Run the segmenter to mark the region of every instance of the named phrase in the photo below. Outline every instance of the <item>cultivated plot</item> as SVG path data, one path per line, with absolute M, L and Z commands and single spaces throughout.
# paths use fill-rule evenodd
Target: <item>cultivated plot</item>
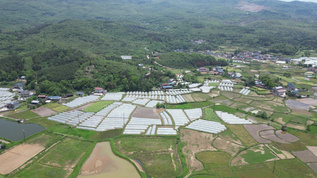
M 178 109 L 167 109 L 166 111 L 171 115 L 175 123 L 175 126 L 181 126 L 185 125 L 190 121 L 187 117 L 183 111 L 184 110 Z
M 119 101 L 123 98 L 121 97 L 126 93 L 122 92 L 117 92 L 119 93 L 107 93 L 101 100 L 115 101 Z
M 242 119 L 236 116 L 235 115 L 220 111 L 215 111 L 219 118 L 220 118 L 225 122 L 229 124 L 252 124 L 252 122 L 248 120 Z
M 99 96 L 90 95 L 90 96 L 81 97 L 77 98 L 74 100 L 68 103 L 64 103 L 63 105 L 64 105 L 71 108 L 77 107 L 91 102 L 94 101 L 98 100 Z
M 199 131 L 208 132 L 206 133 L 211 133 L 215 134 L 223 131 L 226 130 L 226 127 L 220 123 L 218 122 L 210 121 L 199 119 L 200 120 L 195 120 L 195 121 L 191 123 L 187 126 L 185 128 L 191 129 Z

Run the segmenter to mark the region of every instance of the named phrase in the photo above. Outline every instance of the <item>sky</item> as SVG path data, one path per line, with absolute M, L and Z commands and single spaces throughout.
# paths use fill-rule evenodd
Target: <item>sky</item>
M 295 1 L 308 2 L 312 2 L 317 3 L 317 0 L 282 0 L 280 1 L 290 2 Z

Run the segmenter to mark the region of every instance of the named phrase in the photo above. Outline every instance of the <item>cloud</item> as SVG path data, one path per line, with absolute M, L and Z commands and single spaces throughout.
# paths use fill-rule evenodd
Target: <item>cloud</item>
M 312 2 L 317 3 L 317 0 L 279 0 L 281 1 L 290 2 L 294 1 L 307 2 Z

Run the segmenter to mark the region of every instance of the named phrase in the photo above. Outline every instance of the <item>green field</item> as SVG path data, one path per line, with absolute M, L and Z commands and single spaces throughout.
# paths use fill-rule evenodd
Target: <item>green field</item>
M 244 125 L 227 125 L 228 129 L 229 129 L 241 140 L 244 145 L 248 146 L 252 146 L 257 144 L 258 142 L 257 143 L 254 139 L 247 131 L 243 126 Z
M 261 146 L 258 146 L 254 147 L 252 149 L 246 150 L 246 153 L 241 155 L 241 156 L 247 163 L 252 164 L 261 163 L 271 159 L 276 158 L 267 147 L 263 146 L 262 149 L 261 150 L 260 147 Z M 260 150 L 262 151 L 257 151 L 260 149 Z M 256 151 L 252 150 L 255 149 Z
M 123 137 L 114 139 L 116 150 L 129 157 L 137 160 L 141 161 L 145 169 L 146 169 L 150 176 L 157 177 L 173 177 L 180 174 L 180 164 L 176 157 L 177 152 L 175 149 L 175 138 L 162 137 L 162 138 L 135 137 L 134 137 Z
M 122 134 L 123 133 L 123 129 L 114 129 L 116 130 L 112 130 L 101 132 L 97 132 L 88 139 L 92 140 L 102 140 L 106 139 L 113 138 Z
M 16 113 L 15 113 L 8 116 L 16 119 L 29 119 L 37 117 L 41 117 L 40 116 L 29 110 L 25 111 L 22 112 Z
M 109 105 L 113 103 L 113 101 L 99 101 L 97 102 L 96 102 L 89 106 L 82 111 L 87 112 L 95 112 L 95 113 L 101 110 Z
M 79 161 L 82 164 L 84 160 L 81 159 L 85 153 L 91 152 L 94 145 L 94 143 L 66 138 L 61 142 L 57 144 L 47 152 L 44 153 L 43 157 L 34 161 L 30 164 L 24 169 L 16 173 L 13 177 L 65 177 L 66 175 L 70 175 L 76 166 Z
M 240 177 L 258 178 L 268 178 L 266 177 L 274 178 L 279 176 L 275 175 L 271 169 L 269 169 L 267 165 L 263 163 L 258 164 L 248 165 L 242 166 L 238 166 L 233 168 L 237 176 Z
M 217 122 L 222 122 L 220 119 L 213 110 L 214 109 L 208 108 L 207 107 L 204 111 L 204 115 L 203 119 Z
M 196 155 L 197 159 L 205 163 L 220 164 L 227 164 L 229 161 L 231 156 L 228 154 L 224 152 L 215 152 L 208 151 L 204 152 L 201 152 Z
M 69 108 L 63 105 L 53 102 L 54 103 L 49 103 L 45 105 L 44 106 L 57 112 L 62 112 L 67 110 L 71 108 Z
M 39 162 L 46 165 L 58 165 L 58 167 L 68 167 L 76 165 L 77 162 L 85 151 L 95 144 L 91 143 L 93 142 L 88 142 L 71 139 L 66 138 L 65 140 L 64 140 L 60 143 L 52 148 Z
M 29 139 L 26 140 L 26 143 L 33 144 L 39 144 L 45 147 L 48 147 L 60 140 L 62 139 L 62 136 L 61 135 L 51 134 L 47 132 L 43 132 L 45 133 L 34 135 L 36 136 L 33 136 Z
M 67 135 L 71 135 L 84 138 L 87 139 L 91 138 L 96 132 L 95 131 L 79 129 L 72 127 L 68 125 L 62 124 L 58 123 L 60 124 L 57 124 L 48 128 L 47 127 L 47 131 L 56 133 L 61 134 Z
M 177 104 L 178 105 L 170 104 L 166 104 L 166 109 L 186 109 L 201 108 L 207 106 L 213 105 L 213 103 L 209 102 L 189 102 L 191 103 Z
M 192 177 L 203 177 L 207 176 L 216 177 L 234 177 L 234 173 L 232 171 L 229 166 L 229 161 L 231 157 L 230 155 L 224 152 L 215 152 L 208 151 L 204 152 L 201 152 L 196 155 L 197 159 L 201 161 L 202 162 L 204 166 L 204 170 L 194 173 Z
M 280 160 L 276 161 L 275 170 L 275 174 L 279 177 L 316 177 L 317 175 L 314 171 L 310 169 L 307 165 L 296 158 L 294 159 L 284 160 Z M 273 170 L 274 162 L 273 160 L 273 162 L 269 162 L 265 163 L 271 170 Z
M 32 164 L 32 166 L 26 168 L 14 175 L 17 177 L 23 177 L 27 178 L 32 177 L 52 177 L 56 178 L 65 177 L 65 176 L 68 172 L 68 171 L 61 167 L 53 167 L 45 165 L 43 165 L 39 163 L 34 163 L 36 164 Z
M 168 150 L 172 145 L 172 148 L 174 148 L 175 140 L 174 138 L 156 138 L 138 137 L 121 137 L 123 138 L 119 138 L 115 139 L 115 143 L 117 143 L 120 141 L 120 148 L 126 152 L 131 152 L 150 151 Z M 121 149 L 116 148 L 119 150 Z M 117 145 L 116 145 L 117 147 L 119 146 Z

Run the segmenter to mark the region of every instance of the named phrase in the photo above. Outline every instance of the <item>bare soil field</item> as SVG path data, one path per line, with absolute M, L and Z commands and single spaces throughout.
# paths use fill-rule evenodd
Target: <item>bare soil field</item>
M 283 131 L 279 130 L 277 130 L 276 133 L 277 136 L 282 139 L 288 142 L 294 142 L 298 140 L 300 140 L 295 136 L 293 135 Z
M 279 138 L 275 135 L 274 130 L 264 130 L 266 131 L 261 131 L 260 134 L 261 137 L 268 139 L 272 141 L 274 141 L 280 143 L 287 143 L 287 142 Z
M 249 104 L 254 100 L 252 100 L 245 98 L 236 98 L 232 100 L 234 100 L 235 101 L 244 103 Z
M 147 118 L 149 118 L 160 119 L 160 117 L 158 113 L 157 114 L 156 109 L 151 108 L 137 107 L 134 112 L 133 111 L 132 117 Z
M 308 98 L 305 98 L 301 99 L 297 99 L 295 100 L 305 104 L 310 105 L 316 106 L 317 104 L 317 100 L 316 99 Z
M 194 93 L 193 95 L 192 93 L 192 98 L 197 102 L 201 101 L 205 101 L 207 100 L 203 98 L 198 95 L 199 94 Z
M 230 92 L 224 92 L 223 90 L 222 95 L 230 99 L 236 98 L 241 96 L 241 95 L 236 93 Z
M 219 96 L 220 92 L 221 91 L 216 90 L 212 90 L 211 93 L 208 94 L 209 96 L 213 98 L 214 97 L 215 97 Z
M 181 138 L 181 142 L 184 142 L 186 146 L 183 147 L 182 151 L 186 156 L 186 161 L 188 166 L 189 164 L 189 168 L 191 172 L 202 170 L 204 169 L 203 164 L 199 161 L 197 160 L 195 155 L 200 152 L 203 151 L 217 151 L 217 149 L 212 146 L 212 141 L 214 140 L 215 136 L 212 134 L 204 133 L 196 131 L 186 129 L 182 129 L 180 132 Z
M 241 149 L 245 147 L 242 146 L 227 140 L 223 139 L 219 137 L 218 137 L 214 140 L 213 144 L 216 148 L 222 151 L 229 153 L 230 155 L 234 155 Z
M 316 156 L 317 156 L 317 147 L 315 146 L 307 146 L 308 149 Z
M 300 102 L 297 100 L 296 100 L 289 99 L 285 101 L 286 106 L 292 109 L 293 110 L 301 110 L 308 111 L 311 106 L 311 105 Z M 317 104 L 317 101 L 316 102 Z
M 275 120 L 277 121 L 275 122 L 281 123 L 279 124 L 285 125 L 287 123 L 283 121 L 283 118 L 279 118 Z
M 194 98 L 190 95 L 192 94 L 185 94 L 187 95 L 182 95 L 183 97 L 186 101 L 187 102 L 195 102 Z
M 292 110 L 293 112 L 291 113 L 295 115 L 299 115 L 304 116 L 302 115 L 309 116 L 313 116 L 313 114 L 308 111 L 304 110 Z
M 307 163 L 308 162 L 317 162 L 317 157 L 309 150 L 305 150 L 303 151 L 293 151 L 292 153 L 302 161 Z
M 308 166 L 317 173 L 317 163 L 307 163 Z
M 102 143 L 97 143 L 93 151 L 88 159 L 84 164 L 82 167 L 80 176 L 78 177 L 90 176 L 111 177 L 140 177 L 140 176 L 133 165 L 126 160 L 125 160 L 114 155 L 111 149 L 110 144 L 109 142 L 100 142 Z
M 306 130 L 306 127 L 301 125 L 297 125 L 290 123 L 289 124 L 288 122 L 287 127 L 289 127 L 301 130 Z
M 230 107 L 235 108 L 240 108 L 246 106 L 246 104 L 242 103 L 236 102 L 231 105 L 230 106 Z
M 45 117 L 53 115 L 57 113 L 58 112 L 56 112 L 52 110 L 42 106 L 42 107 L 37 108 L 33 110 L 32 111 L 37 114 L 41 116 L 41 117 Z
M 264 139 L 259 136 L 259 132 L 263 130 L 269 130 L 269 129 L 273 130 L 274 128 L 265 124 L 261 124 L 259 125 L 244 125 L 245 128 L 249 133 L 257 142 L 262 143 L 271 143 L 271 141 Z
M 18 168 L 30 159 L 45 149 L 45 147 L 39 144 L 21 144 L 16 146 L 6 151 L 0 155 L 0 174 L 7 174 Z
M 235 114 L 237 117 L 244 118 L 247 116 L 246 114 L 238 112 L 235 113 Z

